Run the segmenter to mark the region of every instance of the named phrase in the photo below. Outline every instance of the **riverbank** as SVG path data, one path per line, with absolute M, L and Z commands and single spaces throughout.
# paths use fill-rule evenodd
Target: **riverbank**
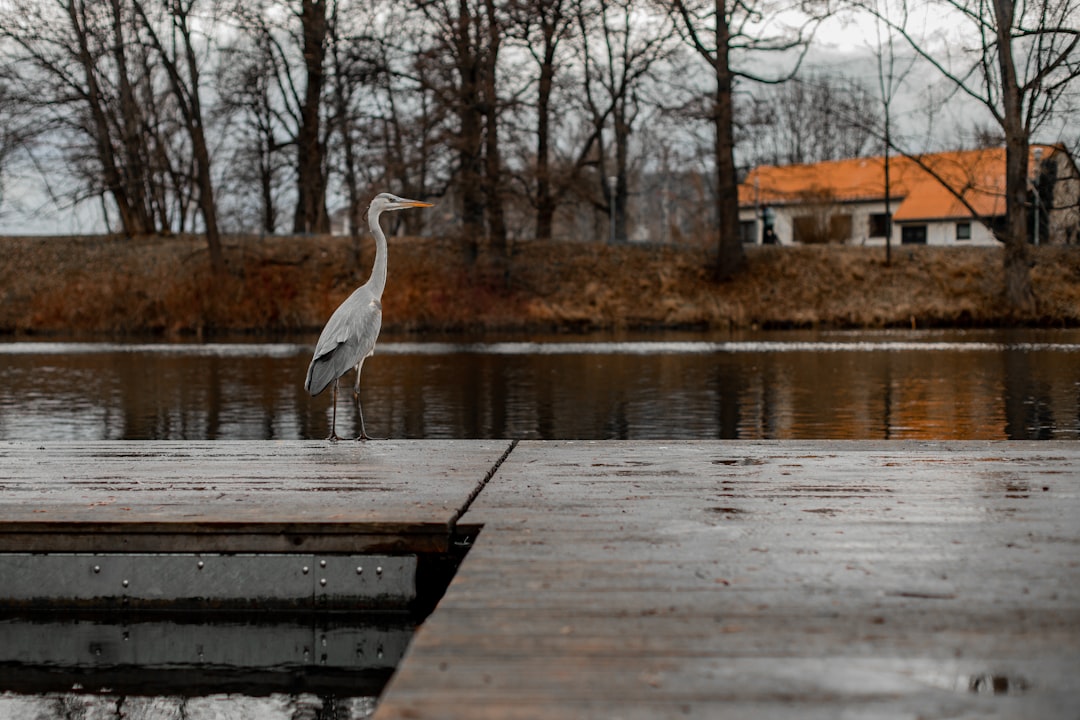
M 749 248 L 746 270 L 730 282 L 717 284 L 711 280 L 706 249 L 668 246 L 617 246 L 570 242 L 521 242 L 504 265 L 470 264 L 460 246 L 444 239 L 394 238 L 390 240 L 389 281 L 384 300 L 384 329 L 394 332 L 523 331 L 575 331 L 642 328 L 967 327 L 1011 325 L 1080 326 L 1080 247 L 1033 247 L 1036 311 L 1016 318 L 1001 301 L 1002 254 L 999 248 L 894 247 L 892 265 L 884 265 L 884 248 L 822 246 Z M 11 334 L 196 334 L 317 332 L 336 306 L 366 277 L 374 252 L 367 242 L 357 270 L 350 267 L 348 237 L 231 237 L 225 242 L 230 275 L 216 279 L 209 273 L 203 239 L 185 236 L 136 239 L 95 236 L 1 239 L 4 260 L 0 267 L 0 332 Z

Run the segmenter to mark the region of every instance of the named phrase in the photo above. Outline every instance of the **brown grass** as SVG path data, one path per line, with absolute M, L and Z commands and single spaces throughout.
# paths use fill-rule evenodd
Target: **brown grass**
M 390 280 L 383 304 L 386 329 L 401 331 L 542 330 L 680 327 L 861 327 L 1031 324 L 1069 326 L 1080 325 L 1080 247 L 1037 248 L 1032 276 L 1038 301 L 1035 313 L 1016 319 L 1001 302 L 1001 251 L 996 248 L 896 248 L 891 266 L 885 266 L 883 249 L 826 246 L 751 248 L 745 271 L 729 283 L 711 282 L 706 250 L 665 246 L 610 246 L 586 243 L 523 242 L 505 262 L 469 265 L 459 247 L 449 241 L 421 238 L 391 240 Z M 230 274 L 218 279 L 209 273 L 203 241 L 196 237 L 158 237 L 138 240 L 104 237 L 4 238 L 5 261 L 0 268 L 0 331 L 9 333 L 158 334 L 313 331 L 321 327 L 334 308 L 367 274 L 373 250 L 366 246 L 359 271 L 348 266 L 348 239 L 335 237 L 231 237 L 226 245 Z

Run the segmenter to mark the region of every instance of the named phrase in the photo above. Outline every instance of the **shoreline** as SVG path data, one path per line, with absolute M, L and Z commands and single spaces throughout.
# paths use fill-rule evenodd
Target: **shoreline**
M 509 257 L 469 264 L 461 245 L 441 238 L 391 238 L 383 332 L 395 335 L 419 334 L 637 332 L 797 329 L 1080 327 L 1080 247 L 1046 246 L 1032 248 L 1035 312 L 1016 318 L 1001 301 L 1002 250 L 998 247 L 894 246 L 892 265 L 884 264 L 884 248 L 839 246 L 750 247 L 744 272 L 724 284 L 711 281 L 707 247 L 620 245 L 562 241 L 517 242 Z M 350 238 L 336 236 L 284 237 L 229 236 L 225 242 L 230 274 L 216 279 L 208 272 L 204 242 L 198 235 L 141 238 L 87 237 L 3 237 L 6 260 L 0 268 L 0 334 L 11 336 L 102 336 L 209 337 L 305 334 L 318 331 L 334 309 L 367 275 L 374 251 L 365 237 L 357 268 L 350 267 Z

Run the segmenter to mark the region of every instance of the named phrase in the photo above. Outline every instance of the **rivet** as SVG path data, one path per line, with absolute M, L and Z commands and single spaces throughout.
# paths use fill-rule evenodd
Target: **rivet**
M 325 578 L 321 578 L 320 581 L 320 585 L 325 586 L 327 583 L 327 579 Z
M 202 569 L 204 568 L 204 562 L 200 560 L 200 561 L 197 562 L 197 568 L 201 570 Z
M 96 566 L 93 566 L 93 572 L 96 573 L 100 573 L 101 569 L 102 568 L 98 565 L 94 565 Z
M 309 567 L 305 566 L 303 567 L 302 568 L 302 573 L 304 574 L 308 574 L 309 572 Z
M 122 582 L 122 586 L 126 588 L 127 587 L 129 586 L 129 581 L 126 579 L 125 578 Z
M 356 571 L 356 572 L 358 575 L 362 574 L 363 570 L 362 566 L 357 566 Z
M 376 569 L 376 574 L 381 575 L 383 571 L 383 568 L 380 566 L 379 565 Z
M 321 560 L 320 563 L 320 567 L 324 568 L 328 565 L 327 564 L 326 560 Z

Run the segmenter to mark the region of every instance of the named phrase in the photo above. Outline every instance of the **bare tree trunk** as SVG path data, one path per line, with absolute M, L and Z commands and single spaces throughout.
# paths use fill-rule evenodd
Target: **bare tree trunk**
M 327 33 L 326 2 L 322 0 L 301 0 L 301 15 L 306 84 L 300 113 L 301 117 L 297 135 L 297 203 L 293 226 L 295 233 L 325 233 L 330 231 L 326 203 L 327 182 L 324 159 L 325 151 L 322 134 L 320 113 L 325 76 L 324 69 Z
M 613 197 L 609 198 L 609 202 L 613 203 L 613 214 L 614 219 L 613 238 L 615 243 L 621 243 L 627 241 L 627 229 L 626 216 L 628 192 L 628 173 L 629 141 L 631 130 L 627 115 L 627 106 L 628 100 L 625 94 L 616 102 L 612 117 L 613 131 L 615 147 L 615 184 Z
M 212 270 L 217 275 L 223 274 L 226 269 L 223 253 L 220 230 L 218 224 L 216 205 L 212 180 L 210 158 L 200 121 L 192 130 L 193 153 L 196 165 L 196 179 L 199 196 L 198 201 L 201 215 L 203 219 Z
M 714 68 L 716 83 L 713 112 L 715 131 L 716 213 L 718 237 L 715 277 L 718 281 L 727 280 L 741 270 L 744 262 L 744 252 L 739 234 L 737 181 L 733 150 L 734 146 L 733 130 L 734 126 L 732 93 L 733 85 L 733 75 L 729 63 L 730 31 L 727 24 L 724 0 L 715 0 L 715 47 Z
M 122 151 L 122 166 L 120 170 L 125 186 L 125 194 L 130 207 L 138 216 L 138 225 L 148 231 L 155 228 L 151 197 L 153 193 L 149 176 L 147 135 L 131 81 L 131 74 L 126 52 L 127 44 L 124 33 L 126 23 L 122 13 L 119 0 L 111 0 L 113 31 L 113 58 L 116 65 L 116 80 L 120 114 L 117 119 Z M 159 227 L 167 229 L 168 223 L 163 219 Z M 164 195 L 164 188 L 158 187 L 157 191 Z
M 893 227 L 891 201 L 890 162 L 890 136 L 891 122 L 889 116 L 889 102 L 885 102 L 885 120 L 884 133 L 885 137 L 884 146 L 884 194 L 885 216 L 885 232 L 886 266 L 891 266 L 892 229 Z
M 470 260 L 475 261 L 479 253 L 480 242 L 484 239 L 485 208 L 483 186 L 483 131 L 481 105 L 478 49 L 472 41 L 474 18 L 467 0 L 459 0 L 454 42 L 457 68 L 460 82 L 454 110 L 460 121 L 460 133 L 458 139 L 458 152 L 462 217 L 462 230 L 465 235 L 466 249 Z
M 507 232 L 503 202 L 502 181 L 503 176 L 499 143 L 499 103 L 497 91 L 497 64 L 500 45 L 500 26 L 495 10 L 494 0 L 485 0 L 486 22 L 488 41 L 483 56 L 483 83 L 485 132 L 484 175 L 484 185 L 491 250 L 499 256 L 504 256 L 507 249 Z
M 276 208 L 273 192 L 273 151 L 271 138 L 267 135 L 266 137 L 257 139 L 260 145 L 259 154 L 259 176 L 262 224 L 263 232 L 269 235 L 275 234 L 277 221 Z
M 551 186 L 550 153 L 550 105 L 554 84 L 554 46 L 549 38 L 545 37 L 544 57 L 540 67 L 537 102 L 537 116 L 536 221 L 535 237 L 539 239 L 551 239 L 552 229 L 556 205 Z
M 997 36 L 997 54 L 1002 80 L 1002 123 L 1006 141 L 1006 226 L 999 236 L 1005 247 L 1004 258 L 1005 300 L 1015 312 L 1025 314 L 1033 309 L 1034 299 L 1030 278 L 1030 261 L 1027 237 L 1028 162 L 1029 148 L 1029 137 L 1022 118 L 1022 99 L 1012 52 L 1012 38 L 1015 6 L 1013 0 L 994 0 Z

